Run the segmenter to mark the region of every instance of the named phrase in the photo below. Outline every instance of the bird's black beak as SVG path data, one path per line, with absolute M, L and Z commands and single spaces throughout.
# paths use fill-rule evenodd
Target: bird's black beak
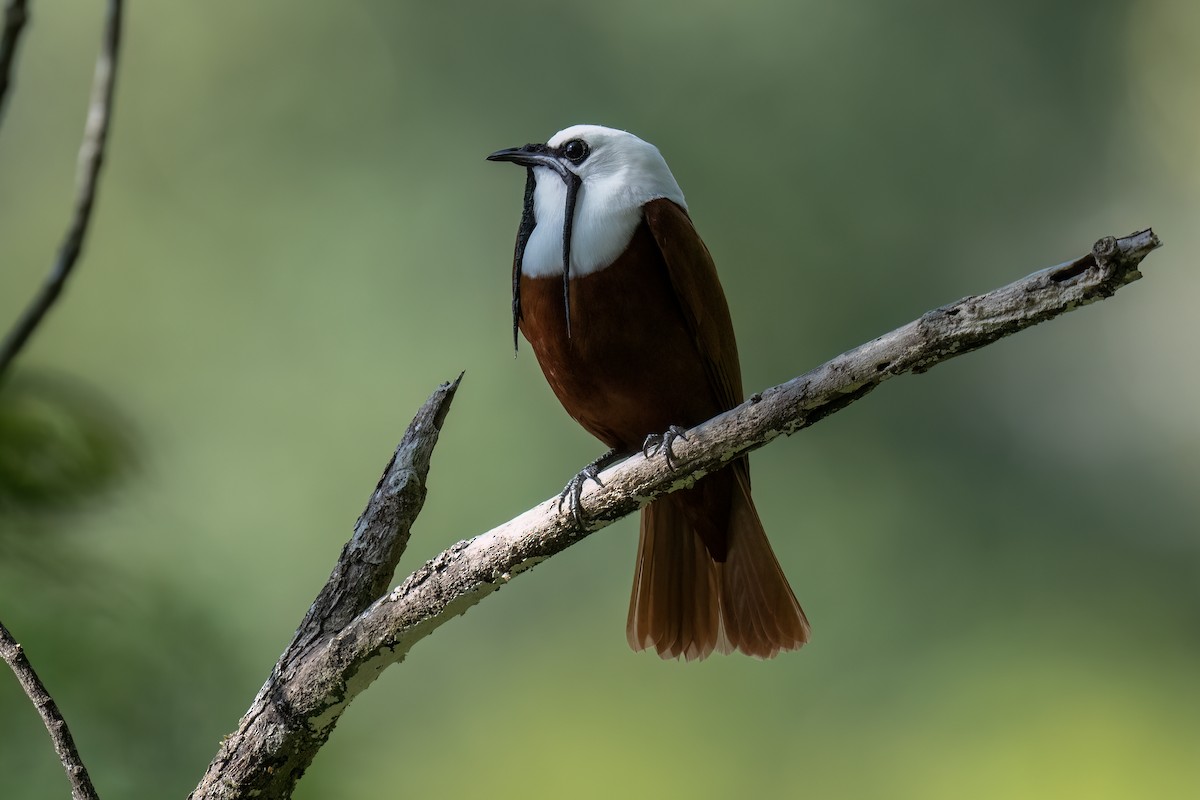
M 514 345 L 516 341 L 517 323 L 520 318 L 520 276 L 525 247 L 535 224 L 533 202 L 533 194 L 536 184 L 533 169 L 537 167 L 546 167 L 557 173 L 566 185 L 562 252 L 563 274 L 563 296 L 567 338 L 571 337 L 570 281 L 571 247 L 574 212 L 582 180 L 580 176 L 568 168 L 547 144 L 528 144 L 523 147 L 509 148 L 492 153 L 486 158 L 490 161 L 508 161 L 527 168 L 528 172 L 525 197 L 525 207 L 519 232 L 514 264 L 513 283 Z
M 505 161 L 529 168 L 540 166 L 550 168 L 566 180 L 568 170 L 545 144 L 528 144 L 522 147 L 509 148 L 497 151 L 487 156 L 487 161 Z

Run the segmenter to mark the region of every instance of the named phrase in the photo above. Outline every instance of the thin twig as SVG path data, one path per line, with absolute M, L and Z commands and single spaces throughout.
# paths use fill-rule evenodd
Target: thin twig
M 1121 239 L 1104 238 L 1084 257 L 1038 272 L 1005 287 L 933 310 L 915 321 L 844 354 L 803 375 L 754 396 L 740 406 L 694 428 L 675 447 L 675 468 L 638 454 L 602 473 L 602 485 L 588 488 L 581 498 L 589 523 L 582 529 L 555 497 L 487 533 L 457 544 L 427 563 L 288 670 L 286 678 L 274 673 L 190 797 L 226 800 L 258 796 L 286 798 L 351 701 L 388 666 L 403 659 L 414 644 L 518 575 L 608 524 L 783 435 L 796 432 L 849 405 L 892 376 L 925 371 L 943 361 L 1112 294 L 1141 276 L 1137 266 L 1160 242 L 1149 229 Z
M 98 800 L 98 796 L 74 743 L 66 722 L 53 699 L 44 686 L 25 655 L 22 647 L 0 621 L 0 657 L 9 665 L 26 694 L 39 713 L 52 740 L 56 752 L 65 770 L 72 787 L 72 799 L 77 800 Z
M 0 346 L 0 381 L 59 296 L 81 253 L 93 208 L 111 120 L 118 53 L 119 53 L 123 0 L 109 0 L 100 50 L 95 67 L 92 91 L 83 138 L 78 157 L 76 196 L 71 220 L 51 271 L 39 291 Z
M 0 29 L 0 120 L 2 120 L 7 93 L 10 85 L 16 47 L 24 27 L 28 20 L 27 0 L 7 0 Z

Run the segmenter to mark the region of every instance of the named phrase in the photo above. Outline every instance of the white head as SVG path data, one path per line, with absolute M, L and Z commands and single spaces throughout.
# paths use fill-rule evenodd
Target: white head
M 667 198 L 686 209 L 683 194 L 657 147 L 629 133 L 595 125 L 576 125 L 556 133 L 547 143 L 494 152 L 488 159 L 510 161 L 532 169 L 536 183 L 533 200 L 534 227 L 525 246 L 521 272 L 531 277 L 562 275 L 565 211 L 573 185 L 577 187 L 571 235 L 571 277 L 583 276 L 607 267 L 624 251 L 642 218 L 642 206 L 653 199 Z

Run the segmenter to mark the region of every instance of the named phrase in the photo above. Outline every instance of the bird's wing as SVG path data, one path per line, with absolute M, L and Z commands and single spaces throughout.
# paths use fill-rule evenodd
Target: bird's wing
M 723 409 L 727 410 L 743 402 L 743 392 L 739 359 L 732 323 L 727 304 L 711 255 L 695 229 L 686 211 L 672 201 L 664 198 L 648 202 L 643 209 L 646 222 L 662 254 L 669 278 L 679 299 L 685 321 L 703 359 L 712 389 Z

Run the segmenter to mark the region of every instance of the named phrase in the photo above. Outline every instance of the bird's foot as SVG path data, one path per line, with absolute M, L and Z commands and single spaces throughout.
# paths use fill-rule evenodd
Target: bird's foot
M 666 432 L 659 434 L 650 434 L 644 441 L 642 448 L 643 455 L 648 458 L 662 452 L 669 469 L 675 469 L 676 464 L 672 447 L 676 439 L 688 440 L 684 429 L 676 425 L 671 425 Z
M 586 466 L 568 482 L 560 494 L 558 500 L 558 507 L 561 512 L 565 503 L 568 508 L 577 526 L 582 527 L 586 524 L 586 516 L 582 508 L 581 501 L 582 491 L 589 480 L 595 482 L 599 487 L 603 485 L 599 478 L 600 471 L 619 459 L 622 455 L 614 449 L 609 451 Z

